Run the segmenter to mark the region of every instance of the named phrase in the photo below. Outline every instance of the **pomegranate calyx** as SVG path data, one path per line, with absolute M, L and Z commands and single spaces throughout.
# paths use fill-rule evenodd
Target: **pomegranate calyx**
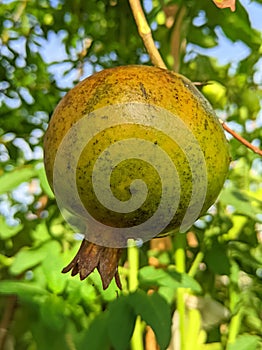
M 97 245 L 84 239 L 76 255 L 72 261 L 62 270 L 62 273 L 66 273 L 72 270 L 70 275 L 74 276 L 79 274 L 82 281 L 92 273 L 96 267 L 101 277 L 103 288 L 104 290 L 107 289 L 114 276 L 117 286 L 121 291 L 122 287 L 118 271 L 118 263 L 122 253 L 122 249 L 118 248 L 113 248 Z

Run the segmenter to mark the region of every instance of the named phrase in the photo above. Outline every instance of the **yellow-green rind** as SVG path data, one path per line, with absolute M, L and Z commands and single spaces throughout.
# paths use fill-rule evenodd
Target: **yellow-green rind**
M 107 106 L 134 102 L 147 104 L 163 108 L 181 119 L 196 139 L 204 154 L 208 181 L 205 202 L 199 214 L 203 214 L 215 201 L 225 181 L 229 165 L 229 154 L 227 142 L 222 128 L 209 103 L 188 79 L 178 74 L 158 68 L 143 66 L 125 66 L 105 70 L 95 74 L 81 82 L 65 95 L 57 107 L 53 115 L 46 133 L 44 143 L 44 153 L 46 173 L 51 186 L 53 182 L 53 168 L 56 155 L 60 144 L 72 126 L 91 112 Z M 129 138 L 143 138 L 153 143 L 156 142 L 169 156 L 174 162 L 178 170 L 181 184 L 181 201 L 176 215 L 164 231 L 175 230 L 180 225 L 190 200 L 192 189 L 190 174 L 190 165 L 187 158 L 175 143 L 162 133 L 149 127 L 128 124 L 107 129 L 99 134 L 93 144 L 88 144 L 79 159 L 77 167 L 77 184 L 80 197 L 87 209 L 98 220 L 108 225 L 119 227 L 127 227 L 131 225 L 138 224 L 149 218 L 156 210 L 161 192 L 157 175 L 153 172 L 151 176 L 147 167 L 144 171 L 139 170 L 139 166 L 127 161 L 122 165 L 122 172 L 112 172 L 112 191 L 119 200 L 127 200 L 130 194 L 128 190 L 131 179 L 143 178 L 147 184 L 152 189 L 151 196 L 142 208 L 134 213 L 123 215 L 101 207 L 92 191 L 91 180 L 93 165 L 101 150 L 105 149 L 113 142 Z M 89 163 L 89 168 L 84 170 L 84 166 Z M 198 166 L 196 162 L 193 166 Z M 66 178 L 67 174 L 62 174 Z

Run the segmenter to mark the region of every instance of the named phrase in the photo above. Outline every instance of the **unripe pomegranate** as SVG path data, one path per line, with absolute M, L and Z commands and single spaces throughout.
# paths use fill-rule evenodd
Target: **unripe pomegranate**
M 145 66 L 124 66 L 101 71 L 82 81 L 66 94 L 55 110 L 46 133 L 44 143 L 44 157 L 46 172 L 49 182 L 55 193 L 58 204 L 66 218 L 78 228 L 85 231 L 86 237 L 73 261 L 63 271 L 72 270 L 73 276 L 79 272 L 82 280 L 97 267 L 101 275 L 104 289 L 115 275 L 117 282 L 121 287 L 117 271 L 117 266 L 121 251 L 131 238 L 142 242 L 171 231 L 185 232 L 215 201 L 225 181 L 229 165 L 229 155 L 227 142 L 222 128 L 209 103 L 190 81 L 182 75 L 158 68 Z

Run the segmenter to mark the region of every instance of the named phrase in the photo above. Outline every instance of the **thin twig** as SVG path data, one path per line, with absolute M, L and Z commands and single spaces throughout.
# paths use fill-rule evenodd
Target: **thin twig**
M 4 349 L 10 323 L 11 323 L 13 318 L 16 306 L 17 299 L 15 295 L 14 297 L 13 295 L 7 298 L 5 309 L 0 323 L 0 350 Z
M 16 24 L 22 16 L 26 8 L 28 1 L 29 0 L 24 0 L 20 2 L 16 8 L 13 14 L 13 19 Z
M 202 86 L 200 87 L 210 85 L 213 83 L 211 82 L 204 81 L 202 82 L 193 82 L 192 81 L 193 85 L 198 86 Z
M 138 32 L 143 41 L 145 47 L 148 53 L 153 64 L 154 65 L 160 68 L 162 68 L 167 69 L 167 68 L 158 50 L 155 45 L 150 27 L 147 22 L 144 12 L 141 5 L 140 0 L 129 0 L 130 5 L 138 30 Z
M 225 131 L 227 131 L 229 133 L 236 139 L 244 145 L 255 153 L 261 156 L 262 156 L 262 150 L 257 147 L 253 145 L 237 133 L 230 128 L 221 120 L 220 121 L 220 122 Z

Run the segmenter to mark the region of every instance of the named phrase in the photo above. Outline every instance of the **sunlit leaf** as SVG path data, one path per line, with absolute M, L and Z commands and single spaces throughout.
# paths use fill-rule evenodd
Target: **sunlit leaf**
M 49 251 L 53 249 L 55 247 L 59 246 L 59 243 L 55 241 L 50 241 L 37 248 L 29 249 L 31 248 L 25 248 L 19 251 L 15 257 L 12 265 L 10 268 L 10 273 L 14 275 L 17 275 L 23 272 L 24 272 L 30 268 L 32 268 L 41 262 L 47 257 L 49 256 Z
M 36 172 L 35 168 L 34 168 L 30 166 L 26 166 L 26 167 L 17 168 L 13 171 L 8 173 L 3 174 L 0 178 L 0 194 L 2 194 L 12 190 L 16 187 L 23 182 L 29 181 L 31 179 L 36 176 L 37 172 Z
M 171 287 L 174 291 L 178 288 L 189 288 L 196 292 L 200 292 L 201 288 L 198 282 L 191 277 L 186 274 L 181 274 L 177 272 L 173 269 L 163 270 L 165 269 L 157 269 L 152 266 L 146 266 L 141 268 L 139 272 L 139 278 L 142 284 L 154 286 L 154 285 L 159 286 Z
M 237 338 L 235 342 L 228 345 L 228 350 L 257 350 L 258 348 L 259 341 L 258 337 L 254 335 L 250 335 L 246 334 L 247 335 L 241 335 L 238 337 Z
M 54 194 L 50 187 L 49 183 L 48 183 L 45 171 L 43 164 L 42 166 L 40 166 L 36 169 L 38 174 L 38 177 L 40 181 L 40 184 L 44 191 L 48 196 L 50 198 L 54 198 Z
M 4 280 L 0 281 L 0 294 L 3 295 L 17 295 L 19 298 L 24 299 L 30 299 L 35 296 L 39 295 L 43 295 L 48 294 L 46 290 L 36 285 L 29 283 L 18 281 L 17 281 Z
M 46 278 L 47 284 L 49 289 L 56 294 L 58 294 L 62 293 L 66 285 L 67 281 L 67 276 L 61 273 L 63 266 L 64 268 L 64 263 L 63 258 L 61 255 L 61 247 L 57 244 L 51 244 L 53 245 L 49 245 L 48 252 L 48 253 L 42 263 L 44 273 Z
M 63 299 L 56 295 L 52 294 L 50 294 L 44 301 L 40 306 L 40 313 L 43 323 L 53 330 L 59 331 L 63 328 L 66 322 L 66 320 L 67 306 Z
M 253 197 L 253 199 L 251 196 L 240 189 L 238 189 L 233 187 L 231 188 L 226 188 L 221 192 L 220 197 L 220 201 L 228 205 L 231 205 L 234 209 L 236 214 L 241 214 L 249 217 L 255 220 L 260 221 L 259 216 L 256 214 L 260 214 L 262 209 L 262 201 Z
M 11 226 L 7 224 L 5 219 L 3 218 L 5 217 L 0 216 L 0 240 L 4 240 L 10 238 L 14 236 L 18 233 L 23 229 L 23 225 L 22 224 L 14 225 L 16 226 Z

